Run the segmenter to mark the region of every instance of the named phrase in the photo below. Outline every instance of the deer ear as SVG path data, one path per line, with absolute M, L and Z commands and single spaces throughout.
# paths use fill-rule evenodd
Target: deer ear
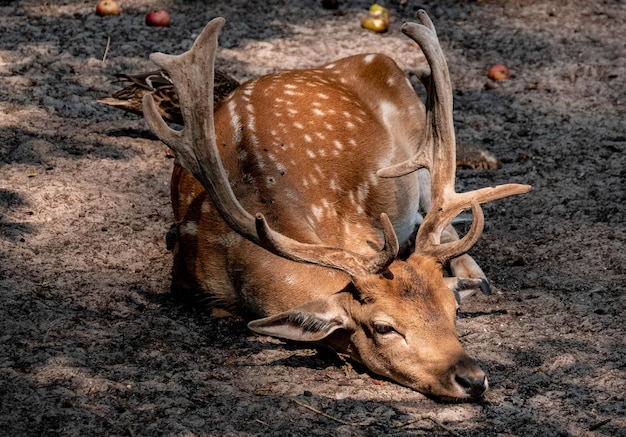
M 248 328 L 257 333 L 291 340 L 307 342 L 320 341 L 336 330 L 347 328 L 349 317 L 342 302 L 344 293 L 339 293 L 322 299 L 317 299 L 298 306 L 288 311 L 269 317 L 252 321 L 248 324 Z

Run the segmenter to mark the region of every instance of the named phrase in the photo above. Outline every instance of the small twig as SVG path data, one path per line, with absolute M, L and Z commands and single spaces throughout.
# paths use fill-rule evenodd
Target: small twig
M 111 39 L 109 36 L 107 39 L 107 42 L 105 50 L 102 61 L 104 64 L 106 61 L 106 60 L 110 45 L 110 41 Z
M 44 323 L 47 327 L 43 337 L 42 344 L 44 346 L 46 345 L 48 336 L 50 332 L 50 329 L 49 324 L 51 320 L 55 315 L 53 314 L 51 314 L 46 320 Z M 53 322 L 52 325 L 53 325 L 57 322 Z
M 456 437 L 463 437 L 459 433 L 446 426 L 433 416 L 429 415 L 422 415 L 410 420 L 399 424 L 394 426 L 394 428 L 401 428 L 422 420 L 429 420 L 433 422 L 437 426 L 444 430 L 450 434 Z
M 377 422 L 375 421 L 357 423 L 353 422 L 348 422 L 323 412 L 307 404 L 293 399 L 289 399 L 294 403 L 326 418 L 341 424 L 356 427 L 360 427 L 369 426 Z M 455 437 L 462 437 L 462 435 L 450 428 L 446 426 L 433 416 L 429 415 L 422 415 L 418 417 L 394 426 L 393 428 L 401 428 L 422 420 L 429 420 L 437 426 Z
M 291 401 L 300 406 L 309 410 L 326 418 L 341 424 L 356 427 L 368 426 L 372 424 L 372 422 L 364 422 L 360 423 L 348 422 L 325 413 L 305 403 L 303 403 L 294 399 L 290 399 Z
M 598 422 L 594 424 L 589 427 L 589 431 L 594 431 L 598 429 L 604 425 L 608 423 L 613 419 L 609 418 Z

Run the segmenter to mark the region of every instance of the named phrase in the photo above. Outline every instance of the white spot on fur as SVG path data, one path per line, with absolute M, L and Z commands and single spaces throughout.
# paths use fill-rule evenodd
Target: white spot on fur
M 330 180 L 329 185 L 330 189 L 335 192 L 340 190 L 340 188 L 336 180 L 334 178 Z
M 374 54 L 369 54 L 363 58 L 364 63 L 369 64 L 375 59 L 376 55 Z
M 377 186 L 379 183 L 380 178 L 375 174 L 377 173 L 372 172 L 369 177 L 370 183 L 373 186 Z
M 357 187 L 357 197 L 359 204 L 363 204 L 369 192 L 369 188 L 368 184 L 364 184 Z
M 307 148 L 306 153 L 308 157 L 314 159 L 312 158 L 316 158 L 316 155 L 312 150 L 308 149 Z
M 198 232 L 198 224 L 194 222 L 185 222 L 185 223 L 181 225 L 179 229 L 181 234 L 184 235 L 196 236 Z
M 338 215 L 337 210 L 331 206 L 327 199 L 323 198 L 321 201 L 322 205 L 326 211 L 326 215 L 330 217 L 337 217 Z
M 312 141 L 312 139 L 310 135 L 309 134 L 305 134 L 304 137 L 305 141 L 311 143 Z
M 242 129 L 241 120 L 236 110 L 237 105 L 235 101 L 231 100 L 228 104 L 228 109 L 230 117 L 232 129 L 233 129 L 233 137 L 232 139 L 234 144 L 239 144 L 242 140 Z
M 312 205 L 311 208 L 313 215 L 318 222 L 321 220 L 323 211 L 322 208 L 315 205 Z
M 358 205 L 357 204 L 353 190 L 348 193 L 348 197 L 350 201 L 350 203 L 354 206 Z
M 397 108 L 392 102 L 388 101 L 384 101 L 379 104 L 382 119 L 385 126 L 389 126 L 391 125 L 390 121 L 391 117 L 396 116 L 394 115 L 398 113 Z
M 284 277 L 284 281 L 288 286 L 292 286 L 296 284 L 296 277 L 295 275 L 291 273 L 287 273 Z
M 345 221 L 347 222 L 344 222 L 344 235 L 351 235 L 352 232 L 350 226 L 349 222 Z
M 266 167 L 266 165 L 260 153 L 256 153 L 255 156 L 256 158 L 256 162 L 260 170 L 264 170 Z M 251 135 L 251 140 L 252 140 L 256 141 L 256 137 L 252 136 Z M 256 142 L 255 146 L 258 147 L 258 142 Z

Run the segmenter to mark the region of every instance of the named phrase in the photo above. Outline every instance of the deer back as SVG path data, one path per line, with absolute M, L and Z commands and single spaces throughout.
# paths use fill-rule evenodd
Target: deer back
M 262 212 L 274 229 L 299 241 L 310 243 L 323 243 L 363 253 L 371 253 L 382 248 L 380 214 L 385 211 L 390 217 L 401 244 L 408 241 L 417 224 L 419 189 L 417 172 L 405 178 L 382 179 L 375 175 L 378 168 L 410 158 L 423 132 L 424 108 L 404 74 L 392 59 L 380 54 L 354 56 L 314 69 L 289 71 L 259 78 L 241 85 L 215 111 L 215 130 L 219 153 L 235 195 L 246 210 Z M 240 303 L 253 302 L 253 308 L 242 309 L 261 315 L 290 308 L 294 302 L 284 294 L 301 296 L 301 301 L 334 293 L 349 281 L 349 276 L 333 270 L 323 272 L 316 266 L 285 261 L 247 242 L 223 222 L 210 197 L 189 172 L 177 166 L 172 177 L 172 201 L 179 232 L 176 264 L 196 267 L 198 259 L 207 260 L 191 274 L 213 295 L 218 294 L 220 303 L 239 308 Z M 225 279 L 219 281 L 220 287 L 206 287 L 233 265 L 244 265 L 236 271 L 253 271 L 248 275 L 240 275 L 239 287 L 224 287 Z M 290 284 L 263 284 L 256 266 L 267 266 L 274 270 L 284 270 Z M 310 279 L 321 276 L 331 278 L 314 290 L 310 289 Z M 255 278 L 254 285 L 242 286 L 248 276 Z M 258 290 L 253 297 L 240 296 L 251 289 Z M 233 248 L 235 242 L 244 248 L 240 251 Z M 296 293 L 299 282 L 304 290 Z M 216 261 L 230 253 L 227 260 Z
M 408 239 L 416 224 L 418 192 L 415 174 L 407 178 L 380 179 L 375 172 L 386 165 L 411 157 L 422 133 L 423 107 L 403 73 L 390 58 L 383 55 L 361 55 L 351 57 L 316 69 L 291 71 L 263 77 L 244 84 L 224 102 L 215 114 L 216 133 L 221 156 L 238 199 L 248 211 L 262 211 L 275 229 L 303 242 L 320 242 L 357 251 L 362 250 L 366 239 L 381 240 L 379 217 L 383 211 L 389 215 L 401 241 Z M 386 78 L 383 85 L 379 77 Z

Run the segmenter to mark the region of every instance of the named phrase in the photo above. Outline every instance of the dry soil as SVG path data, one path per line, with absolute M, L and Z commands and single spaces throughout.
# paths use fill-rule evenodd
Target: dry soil
M 358 436 L 403 435 L 524 436 L 626 436 L 625 205 L 626 4 L 623 0 L 411 1 L 401 10 L 392 0 L 385 3 L 393 13 L 389 32 L 381 36 L 360 29 L 359 20 L 369 1 L 340 1 L 341 14 L 321 8 L 319 0 L 212 1 L 122 0 L 122 15 L 104 18 L 94 15 L 95 1 L 0 0 L 0 436 L 184 436 L 321 435 Z M 93 103 L 116 89 L 112 75 L 153 69 L 147 57 L 151 52 L 182 53 L 211 18 L 221 15 L 228 20 L 220 38 L 219 67 L 240 80 L 283 69 L 312 66 L 360 52 L 386 52 L 409 72 L 424 68 L 418 50 L 399 32 L 401 22 L 412 19 L 418 6 L 426 9 L 437 27 L 449 63 L 454 88 L 456 128 L 459 142 L 488 148 L 500 156 L 504 167 L 491 171 L 459 171 L 457 188 L 464 190 L 505 182 L 530 183 L 532 193 L 486 206 L 486 231 L 472 253 L 502 293 L 476 297 L 462 308 L 457 327 L 464 346 L 488 371 L 492 387 L 482 404 L 439 404 L 416 392 L 378 378 L 332 354 L 252 334 L 239 317 L 217 318 L 181 306 L 168 295 L 171 260 L 164 238 L 172 222 L 168 184 L 173 162 L 142 118 Z M 169 9 L 173 23 L 168 29 L 144 26 L 145 12 L 155 5 Z M 513 73 L 509 80 L 495 83 L 485 77 L 490 64 L 506 63 Z

